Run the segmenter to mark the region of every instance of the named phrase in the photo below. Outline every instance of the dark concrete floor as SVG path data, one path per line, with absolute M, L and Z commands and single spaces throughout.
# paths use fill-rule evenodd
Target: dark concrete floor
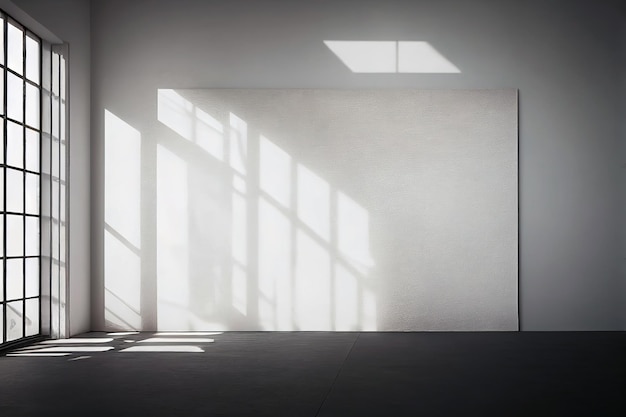
M 83 338 L 114 338 L 101 343 L 43 344 L 26 350 L 52 349 L 57 353 L 77 347 L 113 348 L 105 352 L 75 352 L 59 357 L 0 356 L 0 416 L 296 416 L 622 416 L 626 416 L 626 332 L 556 333 L 244 333 L 235 332 L 222 334 L 179 336 L 193 341 L 142 343 L 154 333 L 113 336 L 102 333 L 88 333 Z M 193 346 L 204 351 L 199 353 L 144 352 L 122 352 L 126 347 Z

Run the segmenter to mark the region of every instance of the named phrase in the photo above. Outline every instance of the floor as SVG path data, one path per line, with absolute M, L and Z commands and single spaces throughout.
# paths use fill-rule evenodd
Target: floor
M 69 343 L 52 341 L 21 349 L 0 357 L 0 416 L 295 416 L 587 416 L 626 416 L 626 332 L 550 333 L 332 333 L 321 332 L 279 333 L 156 334 L 152 333 L 112 334 L 94 332 L 77 337 Z

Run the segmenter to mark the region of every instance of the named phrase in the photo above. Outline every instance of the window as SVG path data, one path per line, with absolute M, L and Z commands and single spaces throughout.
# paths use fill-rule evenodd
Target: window
M 2 279 L 0 290 L 0 343 L 4 344 L 41 333 L 40 227 L 41 198 L 41 39 L 3 13 L 0 16 L 0 133 L 2 140 L 0 144 L 0 227 L 2 234 L 0 241 L 0 272 Z

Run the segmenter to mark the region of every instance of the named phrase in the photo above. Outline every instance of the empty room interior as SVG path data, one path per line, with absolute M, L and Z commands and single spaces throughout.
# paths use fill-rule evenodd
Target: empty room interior
M 626 416 L 626 8 L 621 1 L 371 0 L 0 0 L 0 416 L 88 415 L 137 416 Z

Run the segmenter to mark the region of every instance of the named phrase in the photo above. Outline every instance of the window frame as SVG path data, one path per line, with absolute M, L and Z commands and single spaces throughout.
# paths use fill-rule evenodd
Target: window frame
M 1 212 L 2 232 L 2 249 L 0 253 L 2 276 L 2 296 L 0 300 L 1 318 L 0 348 L 42 336 L 42 244 L 41 240 L 42 232 L 42 158 L 43 112 L 43 39 L 4 11 L 0 10 L 3 40 L 0 67 L 2 74 L 2 110 L 1 114 L 3 139 L 0 166 L 2 173 L 2 208 Z M 21 176 L 21 210 L 8 210 L 7 172 L 19 172 Z M 19 255 L 9 255 L 8 216 L 21 216 L 22 249 Z M 21 260 L 21 297 L 9 297 L 7 269 L 8 260 Z M 9 116 L 10 107 L 8 82 L 10 77 L 16 77 L 21 84 L 21 118 Z M 9 65 L 9 52 L 10 46 L 9 31 L 12 26 L 21 32 L 21 69 Z M 21 133 L 18 137 L 21 142 L 21 163 L 16 166 L 9 163 L 9 129 L 10 123 L 17 126 Z M 8 317 L 7 313 L 12 305 L 21 304 L 21 309 L 16 311 L 19 316 L 21 310 L 21 328 L 18 337 L 9 336 Z M 36 259 L 36 275 L 37 289 L 34 296 L 28 293 L 27 269 L 28 259 Z M 30 212 L 27 202 L 28 194 L 28 177 L 33 175 L 38 177 L 36 192 L 36 212 Z M 37 219 L 36 236 L 36 254 L 26 251 L 29 245 L 27 231 L 28 218 Z M 37 300 L 36 307 L 37 324 L 35 329 L 29 328 L 27 321 L 29 315 L 28 308 L 30 300 Z M 36 149 L 38 164 L 36 171 L 27 161 L 28 152 Z M 29 105 L 34 97 L 37 98 L 35 119 L 29 118 Z M 38 141 L 37 146 L 29 148 L 27 144 L 29 133 L 34 133 Z M 29 53 L 29 41 L 35 41 L 37 50 L 34 56 Z M 32 72 L 29 68 L 30 60 L 36 58 L 38 67 Z M 33 96 L 28 95 L 29 86 L 36 89 L 37 94 Z

